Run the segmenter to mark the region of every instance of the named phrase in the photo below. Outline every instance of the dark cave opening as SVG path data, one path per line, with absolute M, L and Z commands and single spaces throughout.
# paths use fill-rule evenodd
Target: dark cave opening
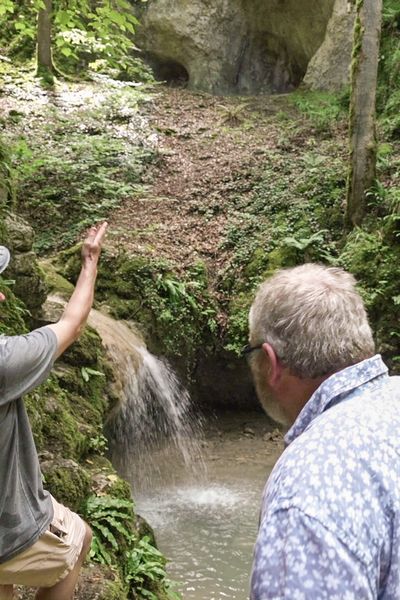
M 153 54 L 147 53 L 146 59 L 153 71 L 155 79 L 166 83 L 172 87 L 186 87 L 189 81 L 189 74 L 186 68 L 180 63 L 174 60 L 157 56 Z

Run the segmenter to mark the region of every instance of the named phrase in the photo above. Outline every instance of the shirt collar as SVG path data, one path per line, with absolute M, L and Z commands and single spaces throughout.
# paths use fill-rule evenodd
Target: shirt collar
M 287 446 L 297 438 L 307 428 L 311 421 L 324 412 L 336 399 L 336 403 L 341 400 L 340 396 L 344 396 L 359 387 L 379 376 L 387 374 L 388 369 L 379 354 L 373 357 L 346 368 L 332 375 L 322 383 L 307 402 L 298 416 L 295 422 L 285 436 L 285 445 Z

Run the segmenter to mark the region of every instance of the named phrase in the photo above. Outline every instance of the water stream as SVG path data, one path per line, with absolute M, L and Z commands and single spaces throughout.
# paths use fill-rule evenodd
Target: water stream
M 159 547 L 169 560 L 170 577 L 177 581 L 184 600 L 247 600 L 253 546 L 256 536 L 261 493 L 267 477 L 281 450 L 279 435 L 273 440 L 265 439 L 265 433 L 270 430 L 271 424 L 262 413 L 232 413 L 202 420 L 194 414 L 189 396 L 166 361 L 151 355 L 147 350 L 140 335 L 128 326 L 93 310 L 89 321 L 98 331 L 113 363 L 116 376 L 115 386 L 120 400 L 110 420 L 109 431 L 113 462 L 121 474 L 131 483 L 138 511 L 153 526 Z
M 170 560 L 169 571 L 171 578 L 177 581 L 184 600 L 247 600 L 253 547 L 257 531 L 261 494 L 267 477 L 281 450 L 280 438 L 267 442 L 263 437 L 271 424 L 259 413 L 218 415 L 217 419 L 206 424 L 206 443 L 203 456 L 207 469 L 207 478 L 195 479 L 189 470 L 181 467 L 177 477 L 177 465 L 172 463 L 165 472 L 165 483 L 163 487 L 136 494 L 137 510 L 153 525 L 159 547 Z M 168 483 L 169 475 L 174 472 L 173 483 Z M 254 435 L 243 432 L 252 430 Z

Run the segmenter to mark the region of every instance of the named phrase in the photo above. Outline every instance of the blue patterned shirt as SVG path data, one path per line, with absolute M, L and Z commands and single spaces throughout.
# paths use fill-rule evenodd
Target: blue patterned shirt
M 369 599 L 400 600 L 400 377 L 389 377 L 382 358 L 378 355 L 339 372 L 324 381 L 306 404 L 285 438 L 287 447 L 272 472 L 265 489 L 258 537 L 255 548 L 251 586 L 251 600 L 365 600 Z

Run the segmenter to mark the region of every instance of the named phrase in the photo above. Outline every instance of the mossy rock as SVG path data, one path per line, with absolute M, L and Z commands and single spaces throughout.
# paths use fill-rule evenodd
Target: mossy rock
M 146 536 L 149 538 L 149 543 L 153 546 L 157 548 L 157 545 L 154 531 L 150 524 L 140 515 L 136 514 L 134 522 L 134 528 L 139 538 L 142 538 Z
M 85 469 L 76 462 L 70 459 L 46 460 L 41 465 L 42 472 L 44 476 L 44 486 L 55 498 L 59 502 L 67 506 L 74 511 L 78 511 L 90 492 L 90 475 Z
M 55 294 L 65 299 L 69 299 L 74 289 L 74 285 L 60 274 L 57 271 L 52 261 L 50 260 L 41 260 L 39 264 L 43 272 L 44 277 L 45 281 L 50 293 Z
M 59 386 L 54 376 L 41 386 L 25 397 L 25 403 L 32 425 L 36 444 L 39 451 L 45 449 L 57 454 L 73 458 L 79 458 L 85 446 L 85 436 L 80 433 L 78 423 L 74 416 L 74 412 L 69 403 L 68 396 Z
M 128 600 L 128 594 L 125 586 L 121 579 L 120 575 L 117 571 L 106 566 L 92 564 L 84 567 L 80 575 L 74 597 L 77 600 Z
M 97 495 L 106 495 L 125 500 L 132 501 L 132 495 L 130 486 L 127 481 L 126 481 L 120 477 L 106 456 L 98 455 L 91 457 L 88 467 L 88 471 L 91 477 L 91 491 Z
M 11 335 L 26 333 L 28 330 L 25 320 L 29 317 L 28 312 L 23 302 L 17 298 L 9 286 L 0 280 L 0 291 L 6 296 L 6 300 L 0 303 L 0 334 Z
M 14 252 L 27 253 L 32 249 L 34 238 L 34 232 L 32 227 L 22 218 L 14 214 L 5 217 L 5 226 L 7 230 L 9 248 Z
M 88 326 L 87 325 L 78 338 L 68 349 L 63 355 L 63 362 L 73 366 L 80 367 L 84 365 L 89 366 L 93 366 L 97 364 L 102 351 L 101 339 L 95 330 Z

